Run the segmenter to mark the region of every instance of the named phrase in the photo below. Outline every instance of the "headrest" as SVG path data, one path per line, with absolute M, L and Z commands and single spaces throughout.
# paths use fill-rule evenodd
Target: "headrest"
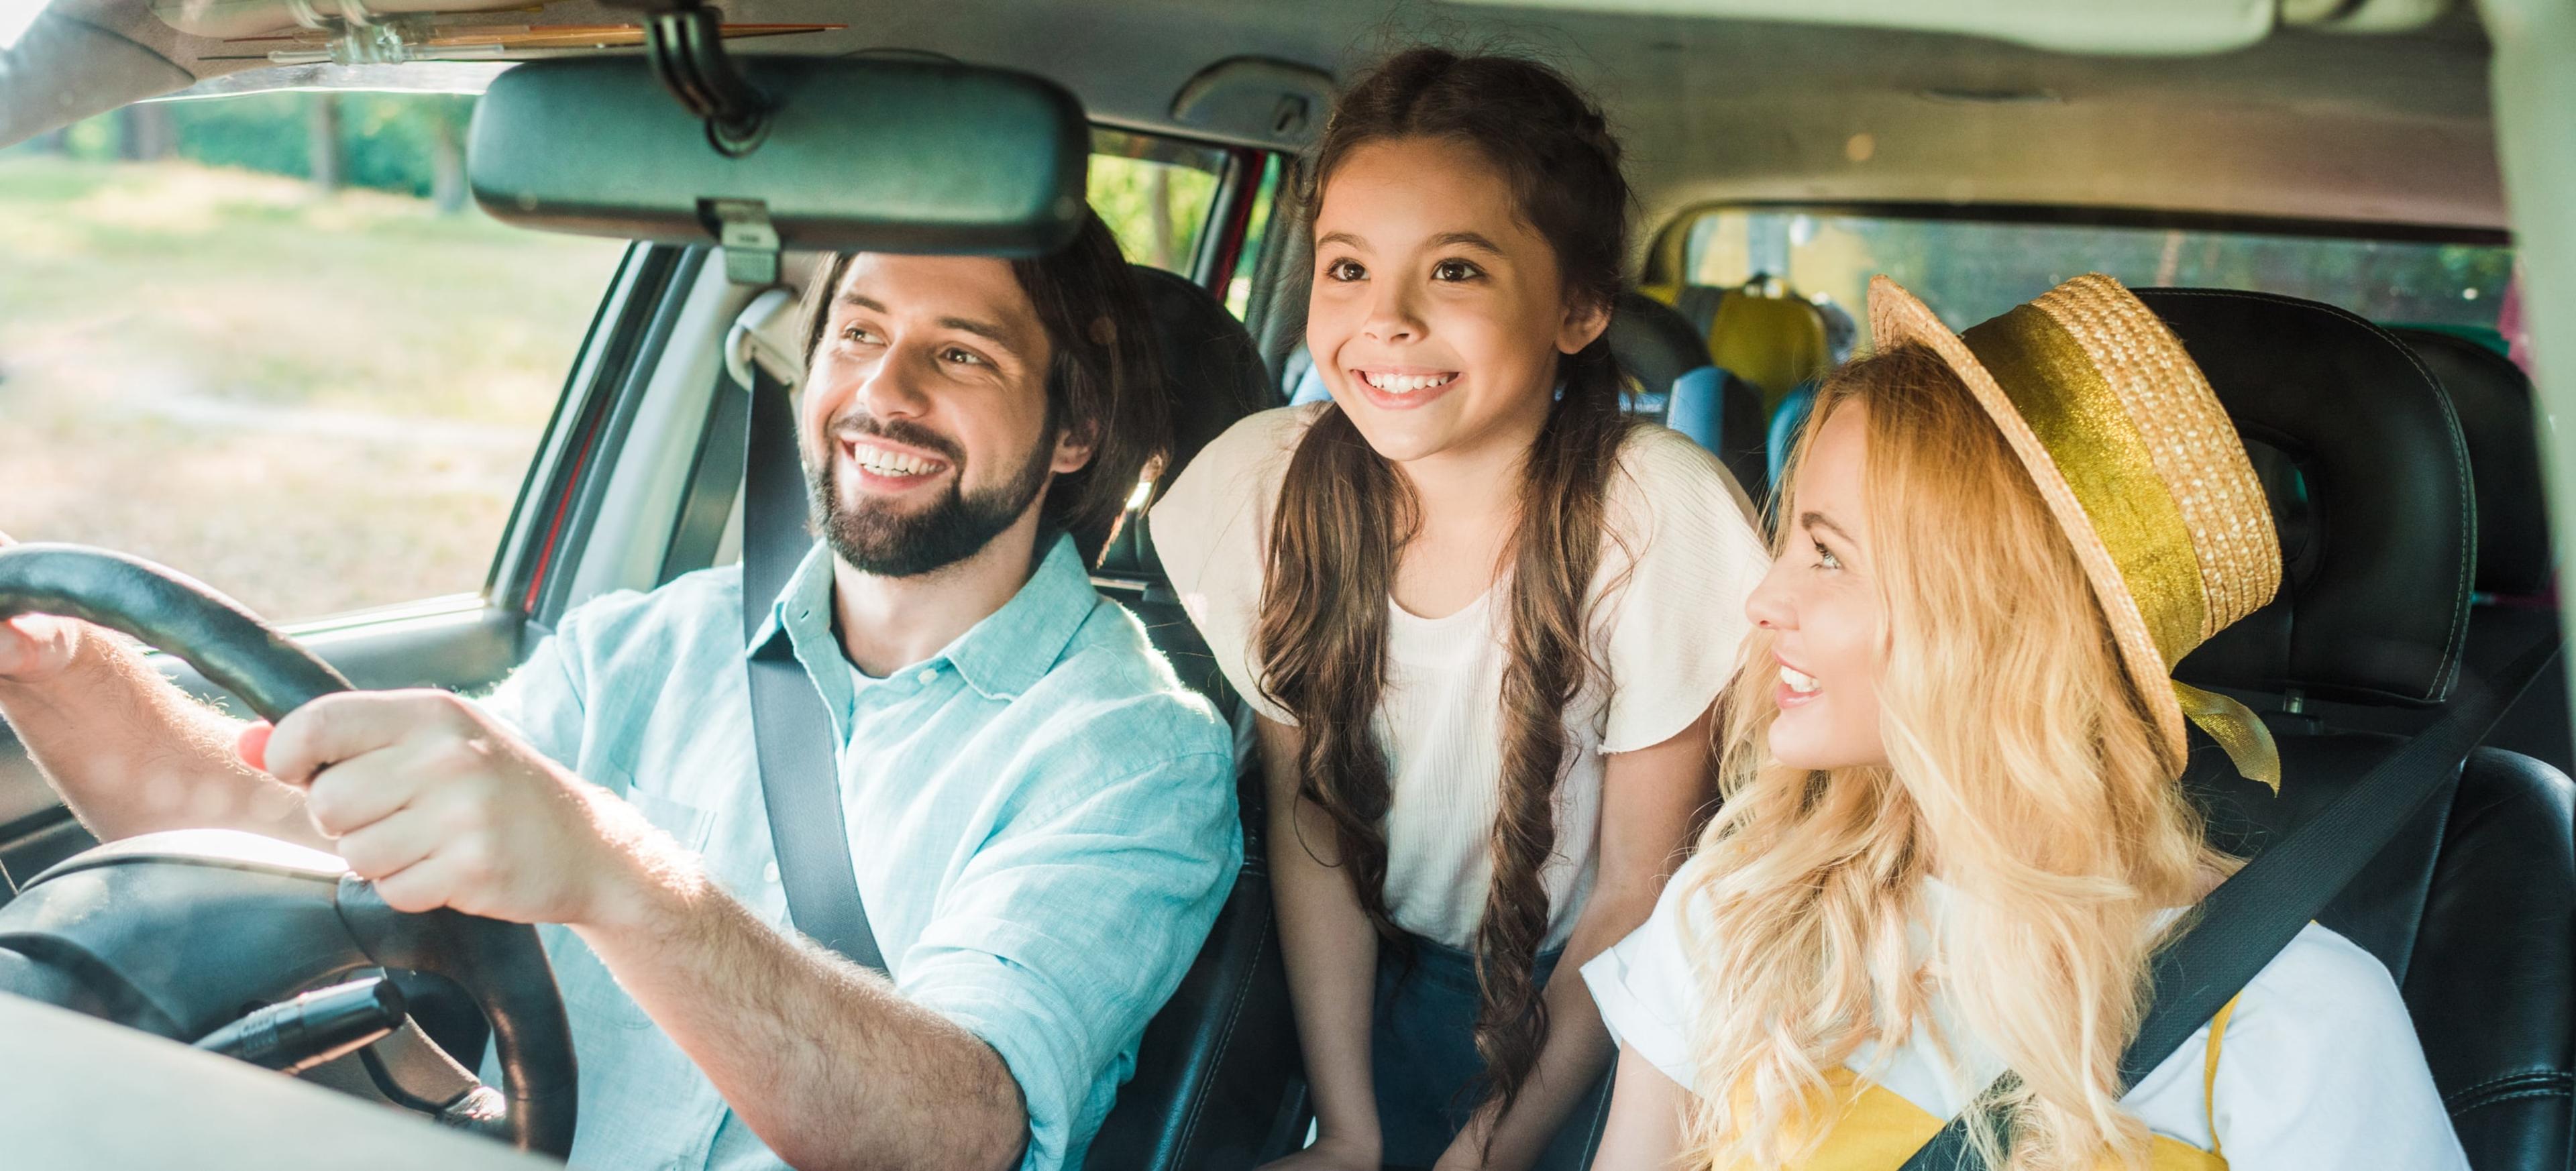
M 1215 297 L 1184 277 L 1142 264 L 1133 267 L 1156 329 L 1172 428 L 1172 452 L 1156 481 L 1164 487 L 1173 482 L 1190 459 L 1235 422 L 1269 405 L 1268 373 L 1252 337 Z M 1159 560 L 1154 557 L 1140 510 L 1131 510 L 1116 538 L 1105 549 L 1098 564 L 1103 573 L 1128 577 L 1160 577 Z
M 2538 441 L 2541 427 L 2532 407 L 2532 387 L 2528 375 L 2504 356 L 2467 338 L 2430 329 L 2398 329 L 2391 331 L 2421 355 L 2448 394 L 2467 445 L 2476 495 L 2477 522 L 2476 589 L 2486 593 L 2526 596 L 2549 593 L 2554 572 Z
M 1618 364 L 1645 392 L 1665 393 L 1682 374 L 1712 364 L 1703 335 L 1675 309 L 1633 290 L 1623 292 L 1617 299 L 1608 332 L 1609 344 Z
M 1799 297 L 1732 290 L 1718 303 L 1708 334 L 1708 349 L 1714 363 L 1754 384 L 1762 391 L 1766 416 L 1793 388 L 1824 373 L 1831 361 L 1823 319 L 1815 305 Z
M 2216 635 L 2180 663 L 2174 677 L 2193 684 L 2376 704 L 2427 706 L 2447 696 L 2464 639 L 2476 526 L 2467 452 L 2446 395 L 2415 352 L 2386 331 L 2339 308 L 2283 296 L 2211 289 L 2139 289 L 2136 294 L 2174 330 L 2226 406 L 2262 475 L 2282 540 L 2285 582 L 2274 601 Z
M 1171 459 L 1159 477 L 1160 483 L 1170 484 L 1190 458 L 1233 423 L 1266 407 L 1268 371 L 1250 334 L 1213 295 L 1183 276 L 1138 264 L 1135 270 L 1156 328 L 1169 399 L 1173 444 Z

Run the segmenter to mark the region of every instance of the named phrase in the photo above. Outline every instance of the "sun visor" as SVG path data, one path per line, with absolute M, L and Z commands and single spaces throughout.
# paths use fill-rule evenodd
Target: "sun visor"
M 524 63 L 494 80 L 477 107 L 468 140 L 468 177 L 476 202 L 497 219 L 529 228 L 681 244 L 724 244 L 737 279 L 773 283 L 781 249 L 1032 256 L 1071 240 L 1084 211 L 1088 132 L 1079 102 L 1052 82 L 1013 72 L 932 62 L 744 56 L 735 63 L 765 108 L 751 133 L 726 134 L 680 105 L 640 57 L 572 58 Z M 766 276 L 749 261 L 766 254 Z
M 246 0 L 153 0 L 150 6 L 153 15 L 177 31 L 194 36 L 223 40 L 257 37 L 327 24 L 365 25 L 399 17 L 491 12 L 537 7 L 531 0 Z

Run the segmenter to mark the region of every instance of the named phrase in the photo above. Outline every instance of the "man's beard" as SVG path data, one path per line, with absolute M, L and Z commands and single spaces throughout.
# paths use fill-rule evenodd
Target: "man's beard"
M 914 577 L 942 569 L 974 555 L 1018 520 L 1048 486 L 1054 446 L 1052 420 L 1013 479 L 969 495 L 962 490 L 964 463 L 955 444 L 916 425 L 903 422 L 836 424 L 816 474 L 809 479 L 814 521 L 835 554 L 861 572 L 884 577 Z M 945 495 L 917 513 L 899 516 L 883 505 L 865 500 L 855 508 L 844 506 L 838 484 L 840 433 L 855 430 L 939 453 L 956 470 Z

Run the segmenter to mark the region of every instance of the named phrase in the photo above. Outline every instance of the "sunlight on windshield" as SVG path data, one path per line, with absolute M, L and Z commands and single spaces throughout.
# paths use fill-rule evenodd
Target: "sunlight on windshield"
M 0 50 L 14 48 L 45 10 L 48 0 L 0 0 Z

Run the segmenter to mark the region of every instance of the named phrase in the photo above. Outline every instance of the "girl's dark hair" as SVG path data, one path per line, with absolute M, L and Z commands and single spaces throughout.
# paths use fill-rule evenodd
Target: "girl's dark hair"
M 1608 477 L 1628 428 L 1606 332 L 1557 366 L 1562 387 L 1527 460 L 1509 566 L 1509 657 L 1500 689 L 1503 739 L 1500 806 L 1490 843 L 1493 877 L 1475 940 L 1479 994 L 1475 1039 L 1490 1092 L 1507 1111 L 1524 1085 L 1547 1033 L 1546 1014 L 1533 968 L 1551 916 L 1540 870 L 1556 850 L 1554 795 L 1571 749 L 1563 717 L 1590 672 L 1588 595 L 1604 542 Z M 1417 529 L 1417 506 L 1403 477 L 1367 444 L 1338 407 L 1326 406 L 1291 455 L 1273 524 L 1258 625 L 1263 689 L 1302 729 L 1297 790 L 1332 822 L 1339 865 L 1346 866 L 1364 911 L 1389 946 L 1407 945 L 1387 909 L 1385 817 L 1391 802 L 1387 761 L 1372 729 L 1384 689 L 1391 586 L 1400 551 Z M 1617 146 L 1598 107 L 1556 69 L 1524 59 L 1415 48 L 1386 61 L 1346 92 L 1307 166 L 1307 230 L 1336 167 L 1361 144 L 1416 136 L 1472 145 L 1505 175 L 1522 218 L 1553 247 L 1569 300 L 1610 313 L 1620 291 L 1632 205 Z
M 1082 226 L 1066 245 L 1043 256 L 1009 261 L 1048 339 L 1051 356 L 1046 383 L 1048 417 L 1053 425 L 1089 439 L 1093 456 L 1081 470 L 1055 478 L 1040 508 L 1043 523 L 1072 534 L 1086 563 L 1094 563 L 1115 532 L 1126 503 L 1148 467 L 1166 457 L 1170 446 L 1168 404 L 1153 321 L 1140 283 L 1106 224 L 1086 209 Z M 800 309 L 801 359 L 809 372 L 830 314 L 831 301 L 854 253 L 824 256 L 806 287 Z

